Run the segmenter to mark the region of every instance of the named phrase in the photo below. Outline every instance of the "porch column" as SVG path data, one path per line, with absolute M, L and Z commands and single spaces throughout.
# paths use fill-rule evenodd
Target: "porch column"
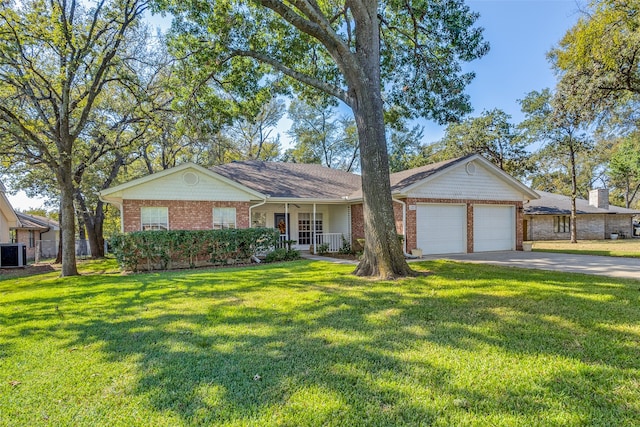
M 291 237 L 290 230 L 290 224 L 288 210 L 288 203 L 285 203 L 285 215 L 286 229 L 285 238 L 286 240 L 290 240 L 290 235 Z
M 314 250 L 314 254 L 317 254 L 317 249 L 316 228 L 316 203 L 314 203 L 313 206 L 313 210 L 312 231 L 312 235 L 313 239 L 312 241 Z

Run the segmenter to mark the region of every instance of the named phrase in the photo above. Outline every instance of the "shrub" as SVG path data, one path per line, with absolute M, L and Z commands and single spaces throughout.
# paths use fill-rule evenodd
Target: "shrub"
M 351 245 L 347 239 L 343 235 L 341 236 L 342 242 L 341 248 L 338 251 L 338 253 L 343 254 L 352 254 L 354 253 L 352 249 Z
M 267 254 L 264 261 L 267 263 L 286 261 L 297 260 L 295 259 L 300 259 L 300 253 L 298 250 L 292 249 L 279 248 Z
M 329 253 L 329 244 L 327 243 L 323 243 L 319 245 L 318 246 L 317 250 L 320 255 L 324 255 Z
M 197 230 L 144 231 L 115 235 L 111 240 L 112 250 L 121 268 L 126 270 L 137 271 L 140 266 L 144 265 L 147 270 L 172 268 L 177 267 L 194 267 L 198 265 L 217 265 L 248 261 L 255 253 L 266 252 L 276 245 L 278 236 L 274 229 L 267 228 L 251 228 L 247 229 Z

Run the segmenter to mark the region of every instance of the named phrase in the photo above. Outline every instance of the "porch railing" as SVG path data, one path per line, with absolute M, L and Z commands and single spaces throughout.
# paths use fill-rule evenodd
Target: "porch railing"
M 343 243 L 342 239 L 344 235 L 343 233 L 318 233 L 315 235 L 316 247 L 316 253 L 318 246 L 325 244 L 328 245 L 327 252 L 338 252 L 342 247 Z M 277 248 L 289 248 L 289 242 L 291 242 L 293 247 L 295 247 L 297 243 L 289 240 L 286 234 L 280 234 Z
M 343 233 L 323 233 L 321 234 L 316 234 L 316 242 L 317 246 L 319 246 L 324 244 L 328 245 L 328 252 L 338 252 L 342 246 L 342 241 Z M 317 247 L 316 248 L 317 253 Z

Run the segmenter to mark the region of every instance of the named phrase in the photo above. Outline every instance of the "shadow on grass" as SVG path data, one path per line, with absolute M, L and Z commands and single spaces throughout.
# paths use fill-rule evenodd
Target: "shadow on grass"
M 546 412 L 577 417 L 578 422 L 617 425 L 640 420 L 637 405 L 624 406 L 624 397 L 638 397 L 637 391 L 619 391 L 639 379 L 638 332 L 626 326 L 640 323 L 638 289 L 597 278 L 441 262 L 422 263 L 436 275 L 393 282 L 369 282 L 345 274 L 354 267 L 302 261 L 287 265 L 223 271 L 211 270 L 139 275 L 117 278 L 80 278 L 62 295 L 23 299 L 12 323 L 25 322 L 25 326 L 15 328 L 22 336 L 34 333 L 28 321 L 52 316 L 52 305 L 64 316 L 56 322 L 74 338 L 63 344 L 70 347 L 99 344 L 106 358 L 119 364 L 134 359 L 137 379 L 131 393 L 144 397 L 156 411 L 172 413 L 188 424 L 218 423 L 312 425 L 382 425 L 456 423 L 474 418 L 533 421 Z

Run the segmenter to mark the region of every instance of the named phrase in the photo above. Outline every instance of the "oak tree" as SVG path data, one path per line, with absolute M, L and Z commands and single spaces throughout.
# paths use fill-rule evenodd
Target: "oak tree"
M 591 147 L 591 143 L 586 128 L 588 121 L 573 106 L 568 100 L 570 93 L 569 89 L 559 90 L 553 93 L 547 88 L 540 92 L 536 91 L 530 92 L 524 99 L 520 100 L 522 110 L 525 115 L 525 120 L 519 124 L 520 129 L 531 142 L 538 142 L 543 144 L 539 154 L 555 159 L 561 159 L 562 163 L 566 168 L 571 181 L 571 195 L 570 239 L 572 243 L 577 243 L 576 212 L 576 199 L 578 195 L 578 182 L 577 157 L 579 153 L 588 151 Z
M 72 0 L 25 0 L 18 2 L 2 2 L 0 10 L 0 130 L 4 135 L 2 145 L 15 159 L 29 165 L 45 165 L 53 175 L 60 194 L 61 238 L 62 242 L 62 276 L 76 275 L 75 247 L 74 176 L 74 163 L 78 154 L 79 142 L 87 140 L 86 130 L 95 104 L 103 90 L 118 78 L 116 70 L 126 68 L 126 59 L 118 55 L 123 48 L 127 33 L 136 26 L 139 18 L 147 8 L 147 0 L 100 0 L 93 2 L 83 2 Z
M 207 69 L 210 83 L 228 86 L 240 98 L 266 86 L 273 87 L 285 93 L 310 94 L 324 93 L 346 104 L 353 112 L 358 132 L 361 165 L 365 232 L 365 252 L 355 274 L 388 278 L 411 275 L 396 234 L 390 188 L 384 117 L 385 108 L 397 110 L 397 114 L 412 118 L 420 116 L 442 122 L 453 120 L 471 109 L 464 90 L 474 74 L 462 72 L 461 62 L 474 60 L 489 50 L 482 38 L 482 30 L 474 26 L 477 16 L 460 0 L 416 0 L 402 1 L 348 0 L 344 1 L 288 0 L 258 0 L 251 2 L 231 0 L 155 0 L 159 7 L 170 10 L 176 17 L 173 28 L 174 48 L 196 67 Z

